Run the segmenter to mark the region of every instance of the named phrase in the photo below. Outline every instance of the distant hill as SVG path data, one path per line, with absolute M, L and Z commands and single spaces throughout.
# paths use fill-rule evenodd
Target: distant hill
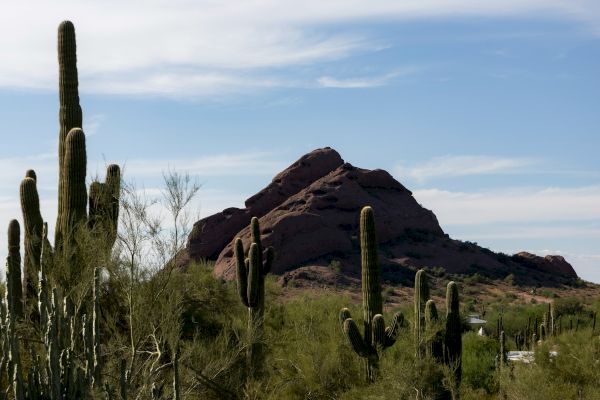
M 274 247 L 277 253 L 272 272 L 284 276 L 302 274 L 302 270 L 315 271 L 314 267 L 328 266 L 349 277 L 356 277 L 360 272 L 360 250 L 358 240 L 358 223 L 360 209 L 366 205 L 372 206 L 375 213 L 383 278 L 389 282 L 410 280 L 415 268 L 443 269 L 452 274 L 478 274 L 500 280 L 511 274 L 517 284 L 537 284 L 542 285 L 567 284 L 577 279 L 577 274 L 569 263 L 560 256 L 540 257 L 524 252 L 513 255 L 496 253 L 472 243 L 451 239 L 440 226 L 433 212 L 422 207 L 414 198 L 411 192 L 384 170 L 368 170 L 355 167 L 345 162 L 337 152 L 329 147 L 309 152 L 276 176 L 268 186 L 247 200 L 244 209 L 230 208 L 196 222 L 180 261 L 185 266 L 192 260 L 207 259 L 216 260 L 215 274 L 229 280 L 235 278 L 235 265 L 232 243 L 236 237 L 241 237 L 246 249 L 250 240 L 248 225 L 253 215 L 260 218 L 263 245 Z

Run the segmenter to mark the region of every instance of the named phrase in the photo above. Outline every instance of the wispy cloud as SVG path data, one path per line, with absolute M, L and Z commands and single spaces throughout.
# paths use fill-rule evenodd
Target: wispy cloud
M 474 175 L 496 174 L 507 173 L 516 173 L 522 170 L 537 163 L 537 160 L 529 158 L 522 158 L 500 157 L 480 155 L 449 156 L 435 158 L 425 163 L 411 167 L 407 167 L 399 165 L 395 168 L 395 172 L 401 177 L 406 177 L 414 179 L 421 182 L 434 178 L 455 177 Z
M 600 186 L 588 186 L 575 188 L 534 188 L 500 189 L 477 192 L 455 192 L 437 189 L 414 190 L 414 197 L 424 206 L 434 211 L 442 225 L 470 225 L 500 223 L 513 223 L 526 224 L 530 222 L 571 221 L 600 221 Z
M 95 114 L 90 116 L 90 117 L 86 119 L 85 128 L 85 133 L 87 137 L 92 136 L 97 134 L 101 126 L 105 122 L 106 116 L 102 114 Z
M 351 78 L 336 78 L 328 76 L 323 76 L 317 80 L 318 85 L 325 88 L 341 88 L 346 89 L 367 88 L 383 86 L 398 77 L 411 75 L 419 72 L 422 68 L 414 66 L 409 66 L 396 70 L 390 73 L 378 76 Z
M 82 92 L 172 95 L 212 95 L 221 88 L 228 93 L 253 86 L 262 88 L 291 83 L 285 79 L 274 79 L 282 69 L 323 63 L 382 48 L 381 40 L 364 31 L 357 31 L 355 22 L 464 17 L 513 17 L 558 18 L 577 21 L 600 35 L 600 7 L 595 0 L 492 0 L 481 2 L 465 0 L 378 1 L 346 0 L 294 2 L 290 0 L 199 2 L 171 0 L 81 2 L 70 0 L 58 0 L 51 3 L 41 1 L 24 3 L 13 2 L 4 6 L 0 15 L 0 48 L 7 54 L 0 66 L 0 87 L 54 89 L 56 80 L 56 27 L 62 19 L 69 18 L 75 22 L 78 35 L 78 55 Z M 345 79 L 322 76 L 320 80 L 323 87 L 365 87 L 382 84 L 377 78 L 359 78 Z

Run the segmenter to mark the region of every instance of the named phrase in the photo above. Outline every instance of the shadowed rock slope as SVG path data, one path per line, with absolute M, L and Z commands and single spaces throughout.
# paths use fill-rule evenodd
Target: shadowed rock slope
M 470 274 L 476 273 L 495 278 L 502 278 L 513 273 L 516 283 L 539 284 L 568 283 L 577 278 L 575 271 L 562 257 L 554 256 L 540 257 L 524 252 L 511 256 L 496 253 L 472 243 L 454 240 L 444 233 L 433 212 L 420 206 L 409 191 L 385 171 L 360 169 L 344 162 L 336 150 L 325 148 L 316 150 L 304 156 L 274 178 L 270 185 L 246 201 L 246 209 L 230 208 L 197 222 L 189 238 L 186 251 L 181 260 L 183 264 L 203 258 L 216 260 L 215 274 L 229 280 L 235 278 L 235 260 L 233 254 L 233 241 L 237 236 L 243 239 L 245 249 L 249 247 L 250 235 L 248 225 L 252 216 L 260 217 L 263 246 L 273 246 L 277 253 L 272 272 L 283 276 L 282 282 L 304 269 L 316 266 L 329 267 L 349 277 L 358 276 L 360 272 L 360 251 L 358 239 L 359 210 L 366 205 L 372 206 L 375 212 L 383 276 L 387 281 L 410 281 L 415 268 L 427 267 L 431 268 L 442 267 L 449 273 Z

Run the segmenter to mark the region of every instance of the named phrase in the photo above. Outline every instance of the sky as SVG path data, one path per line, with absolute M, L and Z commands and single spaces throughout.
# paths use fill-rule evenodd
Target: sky
M 119 1 L 3 2 L 0 8 L 0 226 L 6 226 L 11 218 L 21 219 L 17 186 L 28 168 L 36 169 L 44 219 L 53 227 L 56 217 L 58 114 L 56 28 L 66 18 L 76 24 L 80 94 L 87 140 L 88 178 L 102 174 L 106 163 L 124 165 L 125 179 L 155 194 L 160 187 L 164 170 L 189 171 L 202 185 L 194 207 L 202 218 L 231 206 L 243 206 L 244 200 L 267 185 L 275 174 L 312 149 L 328 146 L 335 148 L 348 163 L 365 168 L 386 170 L 412 191 L 419 204 L 434 211 L 443 229 L 454 238 L 472 241 L 496 251 L 563 255 L 584 279 L 600 283 L 600 111 L 600 3 L 596 0 L 426 0 L 382 1 L 335 0 Z M 1 229 L 0 243 L 6 243 L 5 229 Z M 0 258 L 6 256 L 5 246 L 0 246 Z

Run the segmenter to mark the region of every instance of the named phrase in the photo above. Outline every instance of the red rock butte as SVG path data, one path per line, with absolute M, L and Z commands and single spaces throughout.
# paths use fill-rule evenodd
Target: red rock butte
M 513 273 L 517 282 L 530 284 L 567 283 L 578 277 L 571 265 L 559 256 L 540 257 L 524 252 L 511 256 L 496 253 L 475 244 L 451 239 L 441 228 L 433 212 L 422 207 L 414 198 L 411 192 L 384 170 L 369 170 L 358 168 L 344 162 L 339 153 L 328 147 L 308 153 L 277 175 L 267 187 L 245 201 L 245 209 L 229 208 L 195 223 L 184 252 L 179 259 L 183 266 L 194 260 L 207 259 L 215 261 L 215 274 L 226 279 L 235 279 L 235 260 L 233 256 L 233 240 L 239 236 L 247 249 L 250 241 L 249 222 L 254 215 L 260 219 L 262 246 L 273 246 L 276 252 L 272 273 L 280 275 L 298 273 L 298 269 L 334 265 L 343 275 L 358 276 L 360 269 L 360 249 L 358 241 L 359 212 L 363 206 L 370 205 L 374 209 L 384 279 L 391 280 L 417 268 L 444 268 L 448 273 L 471 274 L 477 273 L 494 278 L 501 278 Z

